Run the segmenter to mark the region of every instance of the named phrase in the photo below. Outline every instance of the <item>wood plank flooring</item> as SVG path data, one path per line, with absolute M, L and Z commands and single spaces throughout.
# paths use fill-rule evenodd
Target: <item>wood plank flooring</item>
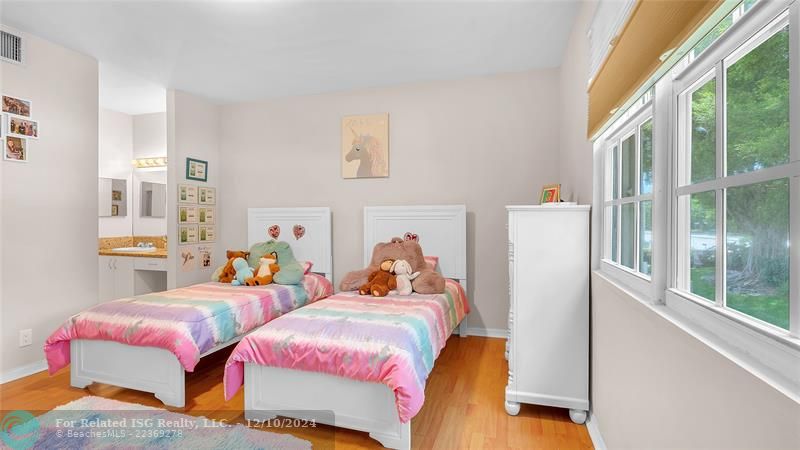
M 454 449 L 593 449 L 586 427 L 572 423 L 564 409 L 524 405 L 517 417 L 508 416 L 504 409 L 504 389 L 507 382 L 507 364 L 503 358 L 505 340 L 476 337 L 461 338 L 453 335 L 438 360 L 426 386 L 426 401 L 422 410 L 412 421 L 412 444 L 413 448 Z M 0 410 L 48 410 L 86 395 L 94 395 L 157 407 L 164 407 L 152 394 L 95 383 L 84 390 L 69 386 L 69 368 L 65 368 L 51 378 L 44 371 L 0 386 Z M 182 409 L 168 408 L 174 411 L 237 423 L 243 422 L 243 390 L 230 401 L 224 402 L 222 390 L 222 371 L 230 350 L 226 349 L 204 358 L 193 373 L 187 374 L 186 407 Z M 316 428 L 284 430 L 312 442 L 315 448 L 382 448 L 365 433 L 323 426 Z

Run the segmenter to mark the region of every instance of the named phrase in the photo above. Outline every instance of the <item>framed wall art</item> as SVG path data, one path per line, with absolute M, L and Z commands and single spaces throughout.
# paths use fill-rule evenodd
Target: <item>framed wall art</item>
M 342 177 L 346 179 L 385 177 L 389 177 L 389 160 L 388 147 L 389 143 L 388 124 L 389 117 L 387 113 L 356 116 L 347 116 L 342 119 L 341 141 L 341 165 Z
M 208 163 L 209 162 L 191 158 L 186 158 L 186 174 L 185 178 L 188 180 L 193 180 L 205 182 L 207 181 L 208 171 Z

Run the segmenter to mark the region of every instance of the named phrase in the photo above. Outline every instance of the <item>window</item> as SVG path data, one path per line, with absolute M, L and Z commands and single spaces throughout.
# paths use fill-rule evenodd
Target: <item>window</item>
M 624 122 L 612 138 L 608 140 L 604 156 L 606 163 L 605 177 L 606 181 L 604 203 L 604 258 L 606 262 L 647 278 L 652 274 L 652 239 L 653 163 L 653 121 L 649 92 L 638 104 L 639 110 L 623 116 L 620 120 Z
M 676 82 L 678 117 L 678 149 L 676 161 L 676 184 L 673 189 L 676 217 L 674 235 L 676 262 L 675 287 L 693 298 L 769 327 L 790 331 L 790 272 L 790 211 L 800 208 L 800 199 L 792 198 L 792 186 L 800 181 L 800 165 L 790 146 L 791 128 L 799 125 L 790 123 L 790 101 L 799 98 L 791 93 L 790 61 L 794 56 L 789 33 L 789 11 L 784 12 L 759 29 L 751 29 L 750 34 L 723 35 L 755 2 L 746 1 L 708 35 L 714 39 L 700 41 L 693 54 L 709 51 L 701 67 L 688 67 L 689 76 Z M 713 52 L 709 47 L 716 38 L 720 40 Z M 800 307 L 796 298 L 794 308 Z

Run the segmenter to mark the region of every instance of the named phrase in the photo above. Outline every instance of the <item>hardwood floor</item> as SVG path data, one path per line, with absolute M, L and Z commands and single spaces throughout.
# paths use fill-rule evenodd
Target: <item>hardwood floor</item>
M 477 448 L 498 449 L 507 448 L 530 449 L 590 449 L 592 445 L 587 429 L 570 421 L 567 410 L 523 404 L 520 414 L 515 417 L 508 416 L 504 409 L 504 390 L 507 380 L 507 365 L 503 356 L 505 340 L 476 337 L 459 338 L 455 336 L 450 338 L 446 347 L 438 359 L 426 386 L 426 402 L 422 410 L 412 421 L 412 444 L 414 448 L 458 449 Z M 0 386 L 0 410 L 22 409 L 32 411 L 48 410 L 86 395 L 94 395 L 157 407 L 164 407 L 152 394 L 95 383 L 84 390 L 69 386 L 69 367 L 51 377 L 42 372 Z M 170 410 L 236 423 L 243 422 L 243 390 L 230 401 L 224 402 L 222 390 L 222 369 L 230 350 L 222 350 L 201 360 L 194 373 L 187 374 L 187 408 Z M 284 431 L 312 442 L 316 448 L 381 448 L 365 433 L 323 426 L 315 429 L 293 429 Z

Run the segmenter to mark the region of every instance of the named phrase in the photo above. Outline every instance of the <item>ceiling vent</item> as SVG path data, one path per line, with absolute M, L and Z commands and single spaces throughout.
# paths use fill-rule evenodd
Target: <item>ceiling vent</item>
M 21 36 L 10 33 L 4 30 L 0 30 L 0 58 L 6 61 L 19 64 L 23 63 L 23 40 Z

